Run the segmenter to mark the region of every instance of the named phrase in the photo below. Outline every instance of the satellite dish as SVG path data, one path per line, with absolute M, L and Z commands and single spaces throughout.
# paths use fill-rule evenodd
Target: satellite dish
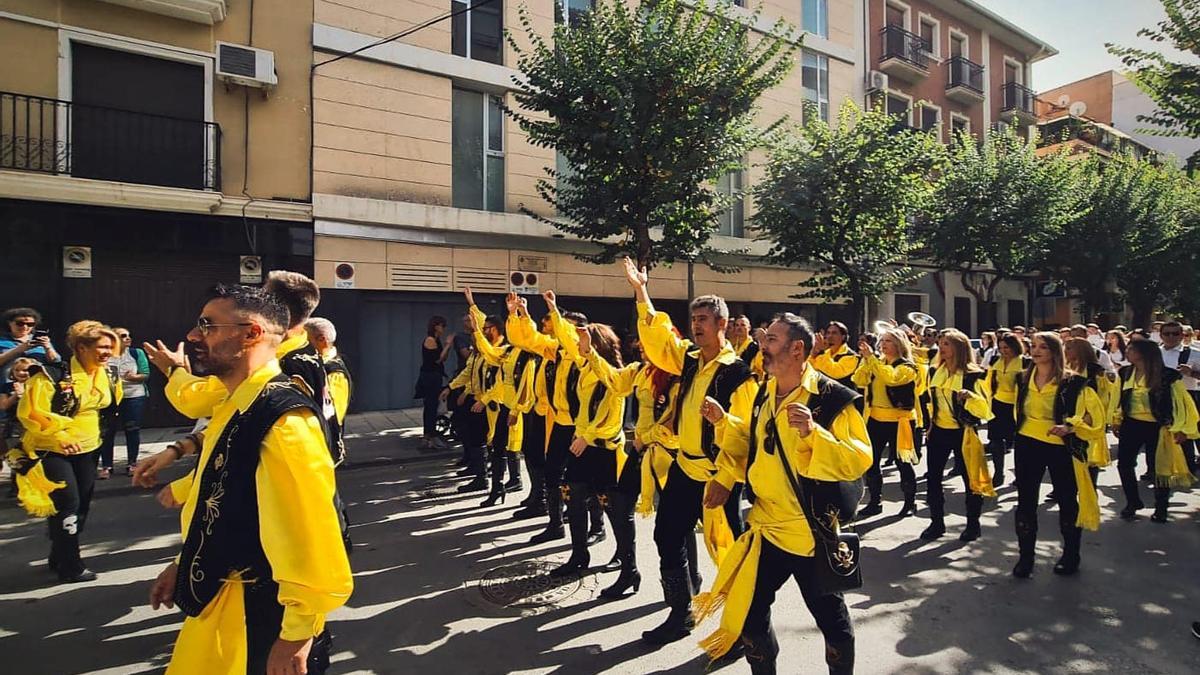
M 1068 94 L 1063 94 L 1058 97 L 1057 101 L 1057 105 L 1063 107 L 1067 107 L 1070 103 L 1070 98 Z
M 1068 109 L 1070 115 L 1078 117 L 1083 116 L 1087 109 L 1086 103 L 1082 101 L 1077 101 L 1070 104 Z

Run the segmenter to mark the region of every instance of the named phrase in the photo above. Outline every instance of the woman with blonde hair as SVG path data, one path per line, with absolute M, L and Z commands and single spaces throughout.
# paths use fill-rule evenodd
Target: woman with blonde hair
M 43 470 L 49 499 L 52 505 L 31 515 L 47 517 L 51 547 L 48 564 L 63 582 L 93 581 L 97 576 L 86 568 L 80 556 L 79 539 L 89 511 L 97 470 L 98 455 L 95 451 L 101 444 L 101 415 L 103 410 L 120 403 L 123 392 L 120 381 L 111 379 L 105 366 L 119 341 L 114 331 L 98 321 L 85 320 L 74 323 L 68 330 L 67 343 L 73 355 L 69 364 L 41 364 L 33 367 L 24 397 L 18 407 L 18 417 L 25 430 L 22 445 L 27 460 Z M 21 501 L 28 508 L 47 495 L 38 493 L 36 485 L 29 482 L 22 485 Z
M 996 496 L 976 427 L 992 417 L 984 371 L 976 365 L 967 335 L 955 329 L 946 329 L 938 337 L 938 362 L 929 379 L 929 390 L 932 402 L 931 421 L 927 442 L 927 496 L 932 522 L 919 536 L 924 540 L 935 540 L 945 534 L 943 478 L 947 461 L 952 454 L 960 467 L 967 492 L 966 499 L 967 525 L 959 537 L 961 541 L 973 541 L 981 535 L 980 520 L 983 498 Z
M 882 513 L 882 484 L 881 461 L 889 445 L 895 455 L 905 501 L 899 515 L 903 517 L 915 513 L 916 478 L 913 466 L 919 461 L 915 448 L 913 426 L 915 422 L 917 367 L 912 358 L 911 349 L 905 334 L 896 328 L 882 331 L 878 338 L 879 356 L 864 339 L 859 344 L 860 364 L 853 376 L 853 384 L 865 390 L 865 406 L 867 414 L 867 430 L 873 450 L 873 464 L 866 474 L 865 481 L 870 497 L 868 505 L 857 513 L 859 518 L 870 517 Z
M 1072 371 L 1066 365 L 1062 341 L 1056 333 L 1042 332 L 1033 335 L 1031 355 L 1033 365 L 1020 377 L 1015 411 L 1017 427 L 1014 466 L 1018 491 L 1016 526 L 1020 557 L 1011 574 L 1021 579 L 1032 575 L 1038 525 L 1037 518 L 1040 484 L 1045 473 L 1049 471 L 1059 511 L 1060 529 L 1063 539 L 1063 553 L 1054 567 L 1055 574 L 1072 575 L 1079 569 L 1081 529 L 1096 530 L 1100 521 L 1094 486 L 1088 468 L 1092 444 L 1105 442 L 1104 410 L 1099 396 L 1089 384 L 1089 377 Z M 1085 338 L 1072 338 L 1093 354 L 1095 350 Z M 1093 368 L 1092 377 L 1099 375 Z

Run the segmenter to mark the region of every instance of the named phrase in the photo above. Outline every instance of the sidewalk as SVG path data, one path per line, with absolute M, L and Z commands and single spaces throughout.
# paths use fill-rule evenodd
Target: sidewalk
M 457 456 L 461 452 L 456 448 L 421 450 L 420 443 L 422 431 L 421 408 L 399 410 L 379 411 L 350 414 L 346 420 L 345 439 L 348 455 L 339 472 L 378 466 L 392 465 L 424 460 Z M 97 481 L 95 496 L 102 497 L 129 494 L 143 489 L 132 486 L 126 474 L 126 451 L 123 434 L 118 433 L 114 454 L 114 471 L 111 479 Z M 139 456 L 144 458 L 160 452 L 172 441 L 190 432 L 191 426 L 143 429 Z M 160 476 L 160 482 L 169 482 L 192 470 L 195 459 L 188 457 Z M 7 484 L 9 470 L 6 465 L 0 475 L 0 484 Z M 4 502 L 15 504 L 14 500 L 0 500 Z

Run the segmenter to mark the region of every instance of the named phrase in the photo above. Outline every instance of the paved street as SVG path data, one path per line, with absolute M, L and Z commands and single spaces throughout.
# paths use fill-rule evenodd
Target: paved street
M 339 477 L 354 520 L 356 591 L 348 606 L 331 616 L 337 673 L 702 673 L 706 661 L 691 639 L 652 653 L 639 644 L 640 633 L 663 618 L 651 521 L 638 519 L 639 557 L 645 579 L 639 595 L 605 604 L 596 595 L 616 574 L 591 575 L 557 586 L 539 573 L 566 557 L 566 542 L 532 548 L 525 543 L 543 523 L 508 519 L 516 499 L 490 510 L 477 508 L 484 495 L 453 495 L 452 455 L 421 455 L 411 448 L 411 430 L 396 429 L 365 446 L 360 438 L 351 448 L 374 447 L 376 459 L 353 466 Z M 858 636 L 858 673 L 1200 673 L 1200 644 L 1187 631 L 1191 621 L 1200 619 L 1198 497 L 1180 494 L 1173 499 L 1174 519 L 1168 526 L 1115 519 L 1116 471 L 1109 468 L 1102 480 L 1103 525 L 1099 534 L 1085 534 L 1083 570 L 1077 578 L 1060 579 L 1049 572 L 1058 554 L 1056 512 L 1042 508 L 1043 542 L 1034 579 L 1024 582 L 1008 576 L 1016 555 L 1012 529 L 1015 492 L 1008 487 L 984 516 L 984 538 L 968 546 L 955 538 L 963 523 L 961 486 L 949 499 L 949 535 L 935 544 L 915 541 L 925 519 L 894 520 L 900 491 L 891 472 L 884 516 L 864 525 L 866 588 L 848 597 Z M 0 512 L 0 652 L 19 673 L 155 673 L 165 665 L 181 616 L 175 611 L 151 611 L 145 602 L 149 583 L 178 549 L 178 517 L 159 508 L 149 493 L 115 488 L 122 478 L 101 490 L 84 536 L 84 555 L 101 579 L 91 584 L 58 587 L 44 567 L 44 524 L 26 519 L 9 501 Z M 824 672 L 822 641 L 794 588 L 788 586 L 777 600 L 773 619 L 782 645 L 781 672 Z M 615 546 L 611 538 L 594 549 L 593 564 L 607 562 Z M 716 625 L 713 619 L 694 634 L 697 641 Z M 748 673 L 740 662 L 720 672 Z M 703 574 L 710 582 L 715 572 L 705 558 Z

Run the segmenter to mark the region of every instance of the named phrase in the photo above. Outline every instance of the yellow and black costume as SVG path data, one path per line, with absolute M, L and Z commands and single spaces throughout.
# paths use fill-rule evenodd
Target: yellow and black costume
M 850 618 L 841 594 L 821 594 L 813 584 L 814 534 L 786 471 L 790 468 L 800 480 L 855 481 L 872 465 L 872 452 L 865 423 L 853 403 L 857 393 L 826 378 L 810 367 L 805 369 L 799 385 L 787 392 L 779 391 L 776 379 L 768 378 L 749 416 L 728 414 L 716 427 L 722 451 L 716 481 L 725 486 L 744 480 L 753 501 L 747 517 L 747 529 L 724 558 L 712 591 L 697 598 L 697 619 L 701 619 L 723 607 L 720 628 L 700 644 L 714 660 L 727 652 L 741 636 L 752 672 L 773 673 L 778 647 L 770 622 L 770 609 L 777 591 L 789 577 L 794 578 L 826 641 L 826 657 L 832 673 L 853 673 L 854 639 Z M 815 429 L 804 439 L 788 422 L 788 405 L 800 403 L 814 411 Z
M 901 478 L 901 486 L 905 501 L 901 512 L 902 516 L 915 513 L 916 478 L 914 466 L 919 460 L 914 441 L 916 396 L 917 366 L 912 362 L 898 359 L 889 364 L 872 354 L 860 360 L 860 365 L 853 377 L 854 384 L 866 392 L 867 429 L 874 455 L 873 465 L 867 471 L 865 482 L 870 495 L 870 503 L 860 513 L 861 518 L 881 513 L 882 485 L 881 462 L 887 447 L 891 446 Z
M 486 458 L 487 424 L 485 413 L 473 411 L 474 405 L 485 390 L 485 374 L 487 363 L 478 351 L 472 349 L 464 367 L 448 385 L 448 408 L 452 402 L 452 423 L 459 441 L 463 444 L 466 465 L 459 475 L 472 477 L 472 481 L 457 488 L 460 493 L 488 489 Z
M 927 449 L 927 498 L 932 523 L 921 534 L 921 539 L 936 539 L 945 533 L 943 478 L 947 461 L 952 454 L 961 471 L 967 492 L 966 498 L 967 526 L 959 538 L 964 541 L 974 540 L 981 534 L 979 521 L 984 497 L 994 497 L 995 493 L 977 427 L 992 416 L 985 377 L 982 371 L 953 372 L 939 364 L 930 376 L 929 385 L 932 407 Z M 959 391 L 965 394 L 965 400 L 959 400 Z
M 988 392 L 990 392 L 993 417 L 988 423 L 988 451 L 993 463 L 993 487 L 999 487 L 1004 483 L 1005 461 L 1006 453 L 1014 447 L 1016 433 L 1014 408 L 1017 396 L 1017 382 L 1030 362 L 1027 356 L 1015 356 L 1007 361 L 1002 357 L 997 357 L 987 371 Z

